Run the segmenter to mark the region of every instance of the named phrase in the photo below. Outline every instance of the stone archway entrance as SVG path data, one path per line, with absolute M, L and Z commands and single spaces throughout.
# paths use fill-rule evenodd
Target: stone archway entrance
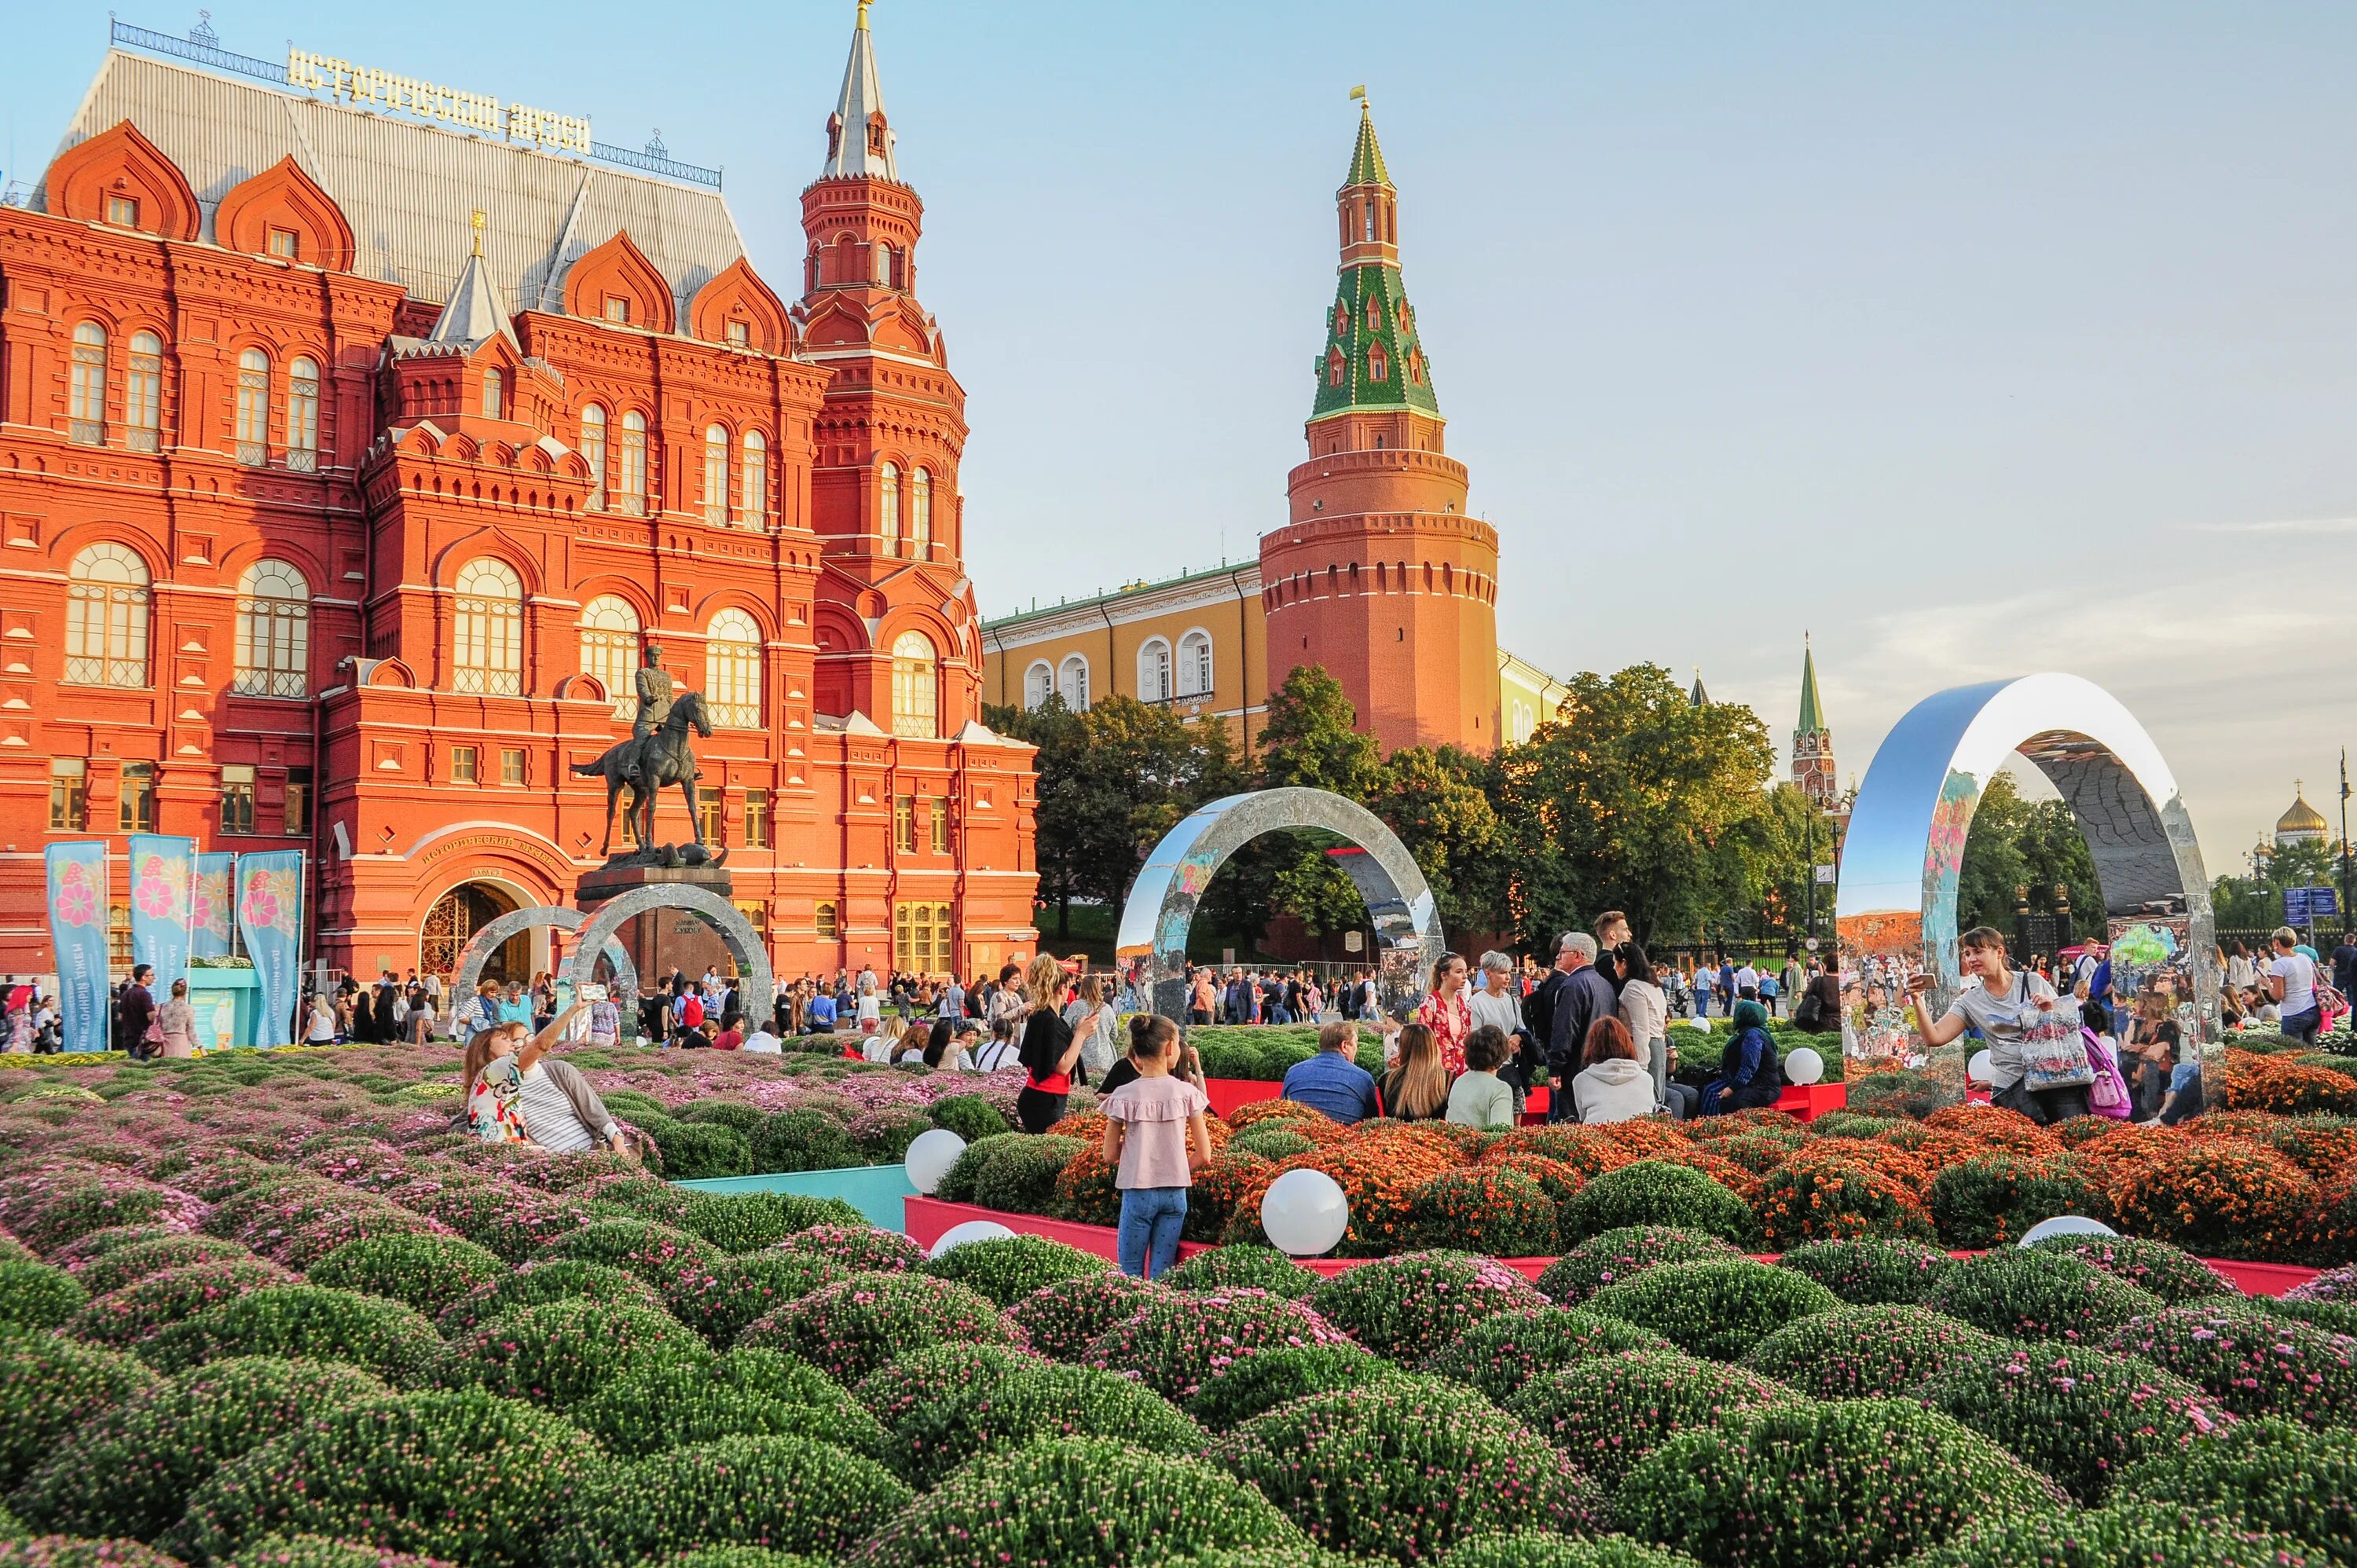
M 1357 851 L 1336 855 L 1366 903 L 1376 932 L 1375 965 L 1382 1002 L 1390 1012 L 1430 990 L 1433 970 L 1446 946 L 1434 896 L 1408 850 L 1381 821 L 1354 802 L 1320 789 L 1280 788 L 1230 796 L 1200 809 L 1175 827 L 1150 853 L 1125 901 L 1116 939 L 1117 961 L 1141 961 L 1153 1012 L 1184 1023 L 1188 935 L 1196 908 L 1221 865 L 1242 846 L 1267 833 L 1297 829 L 1316 829 L 1345 838 Z
M 479 932 L 521 908 L 516 898 L 496 884 L 475 881 L 461 884 L 445 892 L 430 908 L 420 932 L 420 972 L 449 976 Z M 529 981 L 532 975 L 533 932 L 528 928 L 519 929 L 485 956 L 480 977 L 499 981 Z

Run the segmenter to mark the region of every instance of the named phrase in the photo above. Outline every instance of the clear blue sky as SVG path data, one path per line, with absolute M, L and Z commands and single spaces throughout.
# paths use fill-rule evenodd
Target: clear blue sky
M 2348 639 L 2357 529 L 2357 8 L 2320 5 L 1756 5 L 1057 4 L 877 0 L 873 23 L 903 172 L 928 203 L 919 280 L 970 396 L 969 553 L 986 613 L 1244 555 L 1282 514 L 1332 282 L 1332 206 L 1365 81 L 1401 199 L 1404 259 L 1456 453 L 1503 541 L 1501 639 L 1556 671 L 1657 660 L 1761 711 L 1785 743 L 1809 628 L 1846 778 L 1915 698 L 1956 681 L 2059 667 L 2107 684 L 2143 717 L 2179 772 L 2214 870 L 2229 869 L 2303 777 L 2327 812 L 2357 695 Z M 595 3 L 325 7 L 225 1 L 212 18 L 225 47 L 276 59 L 286 42 L 594 119 L 600 139 L 635 145 L 656 124 L 677 157 L 727 166 L 729 199 L 759 265 L 789 294 L 798 274 L 797 193 L 816 167 L 851 27 L 849 3 L 754 7 L 678 0 L 657 8 Z M 37 172 L 100 61 L 105 8 L 81 2 L 23 8 L 0 79 L 9 178 Z M 194 12 L 132 10 L 124 20 L 178 32 Z

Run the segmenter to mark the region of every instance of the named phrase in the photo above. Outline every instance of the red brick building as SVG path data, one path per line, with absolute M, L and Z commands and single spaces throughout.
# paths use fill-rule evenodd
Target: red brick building
M 968 430 L 939 327 L 914 293 L 923 204 L 900 177 L 863 11 L 818 177 L 802 196 L 808 252 L 793 304 L 752 270 L 718 188 L 402 118 L 114 48 L 28 208 L 0 208 L 0 969 L 48 969 L 42 843 L 151 828 L 216 848 L 308 848 L 311 955 L 352 972 L 445 968 L 469 929 L 509 907 L 568 902 L 577 876 L 602 862 L 605 787 L 570 771 L 629 733 L 630 672 L 650 640 L 719 723 L 702 755 L 701 815 L 781 974 L 863 962 L 968 973 L 1032 949 L 1031 754 L 978 725 L 981 653 L 956 475 Z M 659 805 L 658 837 L 690 834 L 678 793 Z M 508 965 L 544 968 L 548 955 L 520 938 Z

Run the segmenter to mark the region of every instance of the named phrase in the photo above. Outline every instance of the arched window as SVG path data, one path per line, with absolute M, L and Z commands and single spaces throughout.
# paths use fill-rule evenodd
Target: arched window
M 890 287 L 893 281 L 894 248 L 888 243 L 878 242 L 874 248 L 873 254 L 874 265 L 874 283 L 880 287 Z
M 1026 671 L 1024 684 L 1023 706 L 1028 711 L 1035 711 L 1044 705 L 1054 688 L 1053 671 L 1044 660 L 1033 662 Z
M 309 584 L 302 572 L 288 562 L 265 558 L 247 568 L 239 580 L 236 635 L 236 671 L 232 690 L 242 695 L 300 699 L 307 694 Z
M 597 679 L 614 701 L 614 718 L 628 722 L 636 710 L 635 678 L 640 646 L 640 623 L 635 608 L 624 598 L 609 595 L 592 599 L 585 607 L 579 624 L 581 671 Z
M 705 518 L 709 525 L 726 526 L 728 520 L 728 434 L 723 426 L 716 424 L 707 426 L 705 437 L 704 469 Z
M 601 404 L 590 403 L 581 413 L 580 451 L 589 469 L 589 491 L 586 509 L 595 512 L 604 509 L 607 471 L 608 422 L 607 412 Z
M 157 334 L 150 331 L 136 332 L 130 342 L 124 411 L 128 446 L 134 451 L 156 452 L 160 446 L 162 371 L 162 342 Z
M 1172 660 L 1170 644 L 1159 637 L 1149 639 L 1140 647 L 1137 656 L 1137 681 L 1139 700 L 1148 703 L 1166 701 L 1172 695 Z
M 634 409 L 624 413 L 619 437 L 619 469 L 618 488 L 618 510 L 631 515 L 643 515 L 646 509 L 648 460 L 646 417 Z
M 1178 694 L 1182 696 L 1209 696 L 1214 690 L 1214 673 L 1212 642 L 1207 633 L 1193 629 L 1182 637 L 1178 645 Z
M 910 500 L 909 556 L 917 561 L 929 560 L 931 539 L 931 483 L 928 469 L 918 467 L 910 474 Z
M 137 688 L 148 686 L 147 660 L 150 575 L 143 557 L 121 543 L 101 542 L 87 547 L 76 556 L 70 568 L 64 681 L 75 684 Z
M 70 439 L 77 444 L 103 445 L 107 384 L 107 332 L 98 322 L 85 321 L 74 328 L 70 396 Z
M 290 360 L 286 412 L 286 467 L 296 471 L 317 471 L 320 396 L 317 363 L 306 356 Z
M 911 630 L 902 633 L 892 645 L 892 733 L 897 736 L 921 738 L 939 737 L 938 655 L 932 641 L 921 631 Z
M 1377 238 L 1376 224 L 1376 203 L 1371 199 L 1364 204 L 1362 224 L 1362 236 L 1365 241 L 1372 242 Z
M 750 617 L 741 609 L 730 608 L 718 611 L 707 627 L 705 696 L 710 716 L 716 726 L 737 729 L 761 728 L 762 656 L 759 631 Z
M 1378 343 L 1370 348 L 1368 358 L 1369 375 L 1372 380 L 1379 381 L 1386 380 L 1388 373 L 1388 360 L 1382 345 Z
M 1329 351 L 1328 362 L 1328 377 L 1329 386 L 1339 387 L 1343 385 L 1347 363 L 1340 349 L 1336 349 Z
M 899 472 L 896 465 L 887 462 L 881 466 L 879 479 L 879 534 L 881 553 L 888 557 L 899 554 Z
M 1058 690 L 1067 708 L 1074 712 L 1085 711 L 1090 705 L 1091 696 L 1090 669 L 1085 659 L 1076 654 L 1066 657 L 1060 668 L 1058 677 Z
M 504 418 L 503 373 L 497 368 L 486 367 L 483 377 L 481 404 L 482 417 L 496 420 Z
M 266 352 L 258 348 L 249 348 L 240 354 L 234 439 L 236 461 L 247 466 L 266 466 L 270 364 Z
M 742 440 L 741 501 L 742 522 L 748 529 L 765 530 L 767 525 L 768 471 L 765 437 L 759 430 L 748 430 Z
M 454 639 L 455 690 L 464 693 L 514 695 L 521 693 L 522 584 L 513 568 L 495 558 L 478 558 L 464 564 L 457 576 Z
M 1334 330 L 1337 336 L 1347 338 L 1351 331 L 1351 317 L 1346 304 L 1338 301 L 1335 310 Z
M 1409 352 L 1406 363 L 1407 378 L 1411 384 L 1422 385 L 1423 374 L 1423 364 L 1420 349 L 1412 348 Z
M 1381 302 L 1377 297 L 1370 296 L 1366 303 L 1366 314 L 1367 325 L 1370 331 L 1379 331 L 1383 325 L 1383 315 Z

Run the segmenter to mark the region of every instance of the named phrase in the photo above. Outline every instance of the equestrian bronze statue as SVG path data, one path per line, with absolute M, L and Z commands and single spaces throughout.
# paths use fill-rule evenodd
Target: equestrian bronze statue
M 697 805 L 696 780 L 701 776 L 690 742 L 690 731 L 708 738 L 714 732 L 699 693 L 688 692 L 673 696 L 665 693 L 660 726 L 615 745 L 592 762 L 573 767 L 576 776 L 602 776 L 608 783 L 608 796 L 604 852 L 611 862 L 616 802 L 626 786 L 630 792 L 627 819 L 641 855 L 657 854 L 653 832 L 654 804 L 661 789 L 676 784 L 683 795 L 696 852 L 705 851 Z M 688 858 L 701 865 L 707 857 L 702 853 L 692 853 Z

